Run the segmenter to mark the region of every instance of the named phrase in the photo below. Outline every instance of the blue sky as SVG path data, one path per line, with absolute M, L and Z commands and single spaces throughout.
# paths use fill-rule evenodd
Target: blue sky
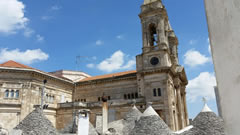
M 97 75 L 135 69 L 135 56 L 141 53 L 142 42 L 141 35 L 141 26 L 139 17 L 140 9 L 143 0 L 85 0 L 43 0 L 39 1 L 23 0 L 0 0 L 0 33 L 0 61 L 1 63 L 10 59 L 23 63 L 47 72 L 63 69 L 72 70 L 80 70 L 93 75 Z M 213 86 L 216 82 L 211 58 L 211 54 L 209 50 L 208 33 L 203 0 L 163 0 L 168 12 L 170 22 L 179 40 L 179 56 L 180 62 L 185 68 L 189 82 L 187 89 L 188 107 L 189 115 L 192 119 L 201 111 L 203 104 L 201 98 L 207 96 L 210 108 L 216 112 L 216 105 L 213 90 Z M 81 56 L 80 61 L 76 65 L 76 56 Z

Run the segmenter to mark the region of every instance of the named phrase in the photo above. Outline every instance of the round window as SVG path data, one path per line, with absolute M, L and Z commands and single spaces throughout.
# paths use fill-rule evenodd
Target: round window
M 152 59 L 151 57 L 150 63 L 153 65 L 157 65 L 159 63 L 159 59 L 157 57 L 153 57 Z

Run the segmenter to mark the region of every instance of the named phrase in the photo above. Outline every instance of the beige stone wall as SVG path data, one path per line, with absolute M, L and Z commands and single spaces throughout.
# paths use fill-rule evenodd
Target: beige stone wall
M 2 112 L 1 110 L 0 115 L 0 122 L 3 126 L 3 127 L 9 131 L 19 123 L 19 117 L 17 113 L 13 112 L 7 112 L 9 111 Z
M 18 121 L 23 120 L 28 114 L 34 110 L 34 105 L 40 105 L 41 101 L 41 96 L 42 82 L 43 78 L 48 80 L 45 91 L 45 103 L 49 105 L 49 109 L 44 111 L 46 115 L 55 127 L 56 125 L 56 112 L 57 104 L 63 102 L 67 102 L 65 101 L 72 102 L 72 92 L 74 87 L 73 84 L 62 81 L 46 76 L 40 74 L 27 71 L 9 70 L 0 70 L 0 120 L 4 127 L 10 130 L 16 126 Z M 15 93 L 14 97 L 11 97 L 11 93 L 9 93 L 9 97 L 5 97 L 5 90 L 13 91 L 19 90 L 19 97 L 17 98 Z M 13 106 L 18 106 L 18 117 L 16 116 L 17 112 L 13 112 Z M 46 94 L 53 96 L 51 100 L 46 98 Z M 64 95 L 64 101 L 62 98 Z M 2 120 L 4 116 L 4 120 Z
M 57 110 L 56 115 L 56 128 L 59 130 L 63 129 L 63 128 L 73 120 L 73 108 L 61 108 Z
M 124 94 L 135 93 L 137 93 L 137 85 L 136 78 L 134 79 L 121 80 L 105 82 L 95 83 L 94 82 L 89 84 L 83 85 L 81 85 L 81 84 L 77 86 L 76 91 L 73 98 L 75 98 L 72 100 L 77 101 L 82 99 L 86 99 L 87 102 L 96 102 L 98 101 L 98 97 L 102 97 L 102 96 L 104 92 L 106 96 L 110 96 L 111 98 L 111 100 L 115 100 L 124 99 Z
M 59 108 L 57 111 L 57 123 L 56 128 L 59 130 L 63 129 L 66 126 L 71 122 L 72 122 L 74 114 L 74 110 L 84 109 L 79 107 L 73 108 L 69 107 L 67 108 Z M 131 105 L 127 106 L 123 106 L 113 107 L 109 106 L 109 112 L 108 110 L 109 123 L 116 120 L 122 119 L 123 117 L 132 107 Z M 96 108 L 87 108 L 90 109 L 90 114 L 89 119 L 91 123 L 94 127 L 97 127 L 97 123 L 96 119 L 98 114 L 102 115 L 102 108 L 98 107 L 94 107 Z M 139 106 L 137 106 L 141 111 L 145 110 L 145 107 L 144 109 Z M 100 122 L 101 124 L 101 121 Z
M 44 113 L 47 118 L 51 121 L 54 127 L 56 127 L 56 110 L 44 110 Z

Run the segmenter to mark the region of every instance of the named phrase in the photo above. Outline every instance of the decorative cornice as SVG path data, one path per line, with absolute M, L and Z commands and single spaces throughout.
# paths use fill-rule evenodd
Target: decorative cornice
M 0 67 L 0 72 L 13 72 L 11 73 L 15 72 L 24 73 L 28 73 L 34 75 L 34 74 L 44 77 L 48 77 L 48 79 L 53 79 L 65 82 L 69 84 L 70 82 L 70 84 L 74 84 L 75 83 L 69 80 L 66 80 L 56 76 L 49 74 L 51 73 L 46 73 L 39 70 L 33 69 L 16 68 L 4 67 Z
M 20 108 L 21 106 L 21 104 L 10 104 L 4 103 L 0 103 L 0 107 L 14 108 Z

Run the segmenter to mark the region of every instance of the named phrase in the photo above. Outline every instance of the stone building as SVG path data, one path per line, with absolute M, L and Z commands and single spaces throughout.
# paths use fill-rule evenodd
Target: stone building
M 142 24 L 142 34 L 143 46 L 139 45 L 142 49 L 142 53 L 136 56 L 136 70 L 91 77 L 85 73 L 66 71 L 59 71 L 48 73 L 43 72 L 21 64 L 10 61 L 0 65 L 0 88 L 1 92 L 0 99 L 0 117 L 7 125 L 8 130 L 14 126 L 18 121 L 23 119 L 26 115 L 32 111 L 34 105 L 40 104 L 40 93 L 42 85 L 42 80 L 47 79 L 46 92 L 45 96 L 50 106 L 45 112 L 46 116 L 52 121 L 54 126 L 58 129 L 62 129 L 73 119 L 75 110 L 85 108 L 91 109 L 90 119 L 91 123 L 98 129 L 98 124 L 101 120 L 101 115 L 102 111 L 101 104 L 101 98 L 104 94 L 108 99 L 109 109 L 109 122 L 122 119 L 132 106 L 133 100 L 136 102 L 136 107 L 142 111 L 146 109 L 146 102 L 152 102 L 152 106 L 169 127 L 173 130 L 178 130 L 188 126 L 188 115 L 186 103 L 186 86 L 188 82 L 184 69 L 178 62 L 178 40 L 171 27 L 168 18 L 166 9 L 160 0 L 144 0 L 139 16 Z M 12 122 L 8 123 L 9 119 Z
M 153 102 L 153 107 L 171 128 L 175 130 L 181 129 L 188 124 L 188 117 L 186 105 L 186 93 L 185 89 L 188 82 L 186 76 L 184 69 L 178 62 L 178 40 L 173 31 L 169 23 L 166 9 L 160 0 L 155 0 L 149 1 L 145 0 L 143 5 L 141 7 L 141 12 L 139 16 L 142 24 L 142 36 L 143 40 L 142 53 L 136 56 L 136 71 L 130 71 L 93 77 L 86 78 L 76 83 L 76 90 L 73 99 L 75 101 L 98 102 L 103 94 L 107 95 L 109 100 L 117 100 L 121 101 L 124 100 L 139 99 L 137 102 L 139 108 L 145 109 L 144 106 L 146 102 Z M 114 108 L 110 109 L 110 114 L 113 114 L 109 122 L 119 119 L 125 114 L 123 107 Z M 94 122 L 97 114 L 101 112 L 101 109 L 93 108 L 92 111 L 92 122 Z
M 34 110 L 34 105 L 39 105 L 41 101 L 41 91 L 43 84 L 42 80 L 47 79 L 48 83 L 46 84 L 45 93 L 45 103 L 49 104 L 49 108 L 45 112 L 47 118 L 52 122 L 55 127 L 56 125 L 56 115 L 57 103 L 68 102 L 72 102 L 72 92 L 74 88 L 74 83 L 70 80 L 62 77 L 58 77 L 52 74 L 41 71 L 24 65 L 13 61 L 8 61 L 0 65 L 0 123 L 7 129 L 11 129 L 14 127 L 30 113 Z

